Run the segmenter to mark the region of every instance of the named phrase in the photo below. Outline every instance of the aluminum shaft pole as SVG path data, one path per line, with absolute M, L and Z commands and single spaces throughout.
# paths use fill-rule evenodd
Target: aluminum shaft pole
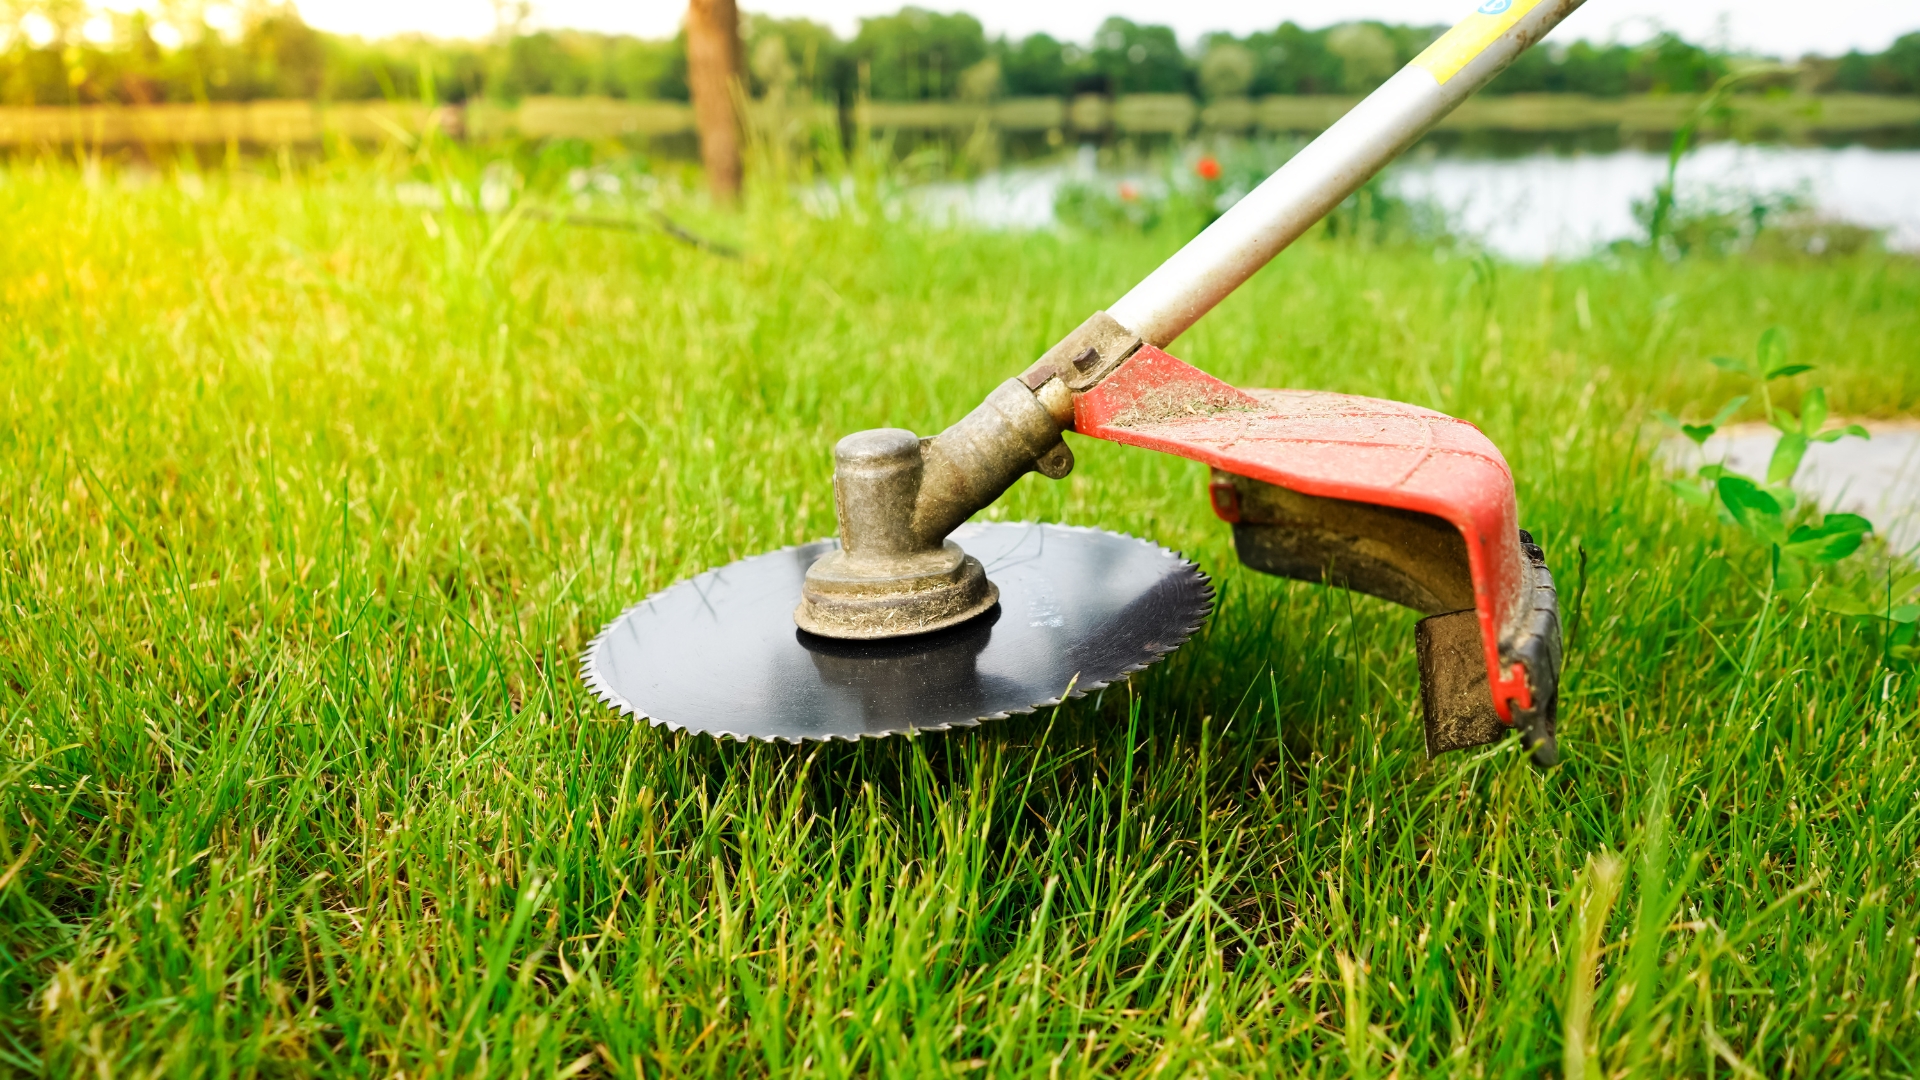
M 1479 9 L 1434 43 L 1108 309 L 1108 314 L 1143 340 L 1164 347 L 1406 149 L 1424 133 L 1577 9 L 1584 0 L 1486 0 Z

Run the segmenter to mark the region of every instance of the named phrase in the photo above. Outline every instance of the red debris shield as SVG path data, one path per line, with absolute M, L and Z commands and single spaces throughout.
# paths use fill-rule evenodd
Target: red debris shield
M 1412 405 L 1359 396 L 1312 391 L 1236 389 L 1152 346 L 1143 346 L 1111 376 L 1077 400 L 1074 427 L 1082 435 L 1169 453 L 1309 495 L 1398 508 L 1434 516 L 1453 524 L 1464 538 L 1495 709 L 1503 722 L 1514 723 L 1513 707 L 1534 708 L 1525 666 L 1515 662 L 1502 671 L 1500 637 L 1522 624 L 1527 562 L 1521 547 L 1512 474 L 1498 449 L 1471 423 Z M 1229 523 L 1238 520 L 1231 486 L 1213 491 L 1216 512 Z

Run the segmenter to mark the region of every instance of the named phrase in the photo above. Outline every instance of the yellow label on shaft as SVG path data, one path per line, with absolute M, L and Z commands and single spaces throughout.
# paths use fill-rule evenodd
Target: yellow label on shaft
M 1434 42 L 1412 61 L 1413 65 L 1427 69 L 1442 86 L 1539 4 L 1542 0 L 1485 0 L 1476 11 Z

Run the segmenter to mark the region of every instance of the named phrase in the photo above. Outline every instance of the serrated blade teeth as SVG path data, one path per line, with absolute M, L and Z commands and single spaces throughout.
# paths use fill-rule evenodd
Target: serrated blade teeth
M 791 615 L 808 564 L 835 545 L 831 539 L 754 556 L 677 583 L 627 609 L 594 638 L 581 658 L 580 676 L 592 694 L 619 715 L 644 718 L 655 726 L 745 740 L 795 742 L 862 738 L 969 727 L 1092 694 L 1156 663 L 1196 633 L 1211 610 L 1214 593 L 1208 577 L 1177 553 L 1117 532 L 1028 522 L 963 525 L 952 537 L 983 562 L 1002 593 L 998 607 L 959 627 L 915 637 L 866 642 L 833 641 L 798 631 Z

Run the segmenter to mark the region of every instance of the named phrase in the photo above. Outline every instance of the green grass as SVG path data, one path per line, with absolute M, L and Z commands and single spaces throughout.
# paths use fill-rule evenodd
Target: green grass
M 1598 1054 L 1587 1075 L 1910 1075 L 1920 1071 L 1920 716 L 1912 671 L 1884 666 L 1877 630 L 1769 592 L 1765 555 L 1666 492 L 1650 459 L 1646 413 L 1726 397 L 1707 355 L 1748 353 L 1762 326 L 1781 325 L 1845 414 L 1910 415 L 1920 403 L 1920 266 L 1880 255 L 1825 262 L 1493 267 L 1418 249 L 1307 241 L 1260 275 L 1173 350 L 1230 381 L 1398 396 L 1475 420 L 1504 448 L 1560 583 L 1570 630 L 1560 768 L 1535 771 L 1512 744 L 1428 763 L 1421 752 L 1410 612 L 1240 570 L 1191 463 L 1079 439 L 1069 480 L 1025 479 L 993 513 L 1108 526 L 1188 550 L 1221 584 L 1219 612 L 1172 660 L 1098 699 L 953 735 L 792 749 L 676 736 L 611 718 L 576 684 L 574 656 L 624 604 L 713 564 L 830 532 L 829 444 L 843 432 L 885 424 L 935 431 L 1157 262 L 1172 238 L 1003 236 L 917 230 L 870 213 L 826 223 L 777 205 L 706 224 L 749 249 L 736 263 L 652 236 L 399 207 L 379 165 L 324 167 L 301 179 L 211 175 L 202 194 L 24 163 L 0 178 L 0 1069 L 57 1075 L 1533 1076 L 1561 1072 L 1570 1033 Z

